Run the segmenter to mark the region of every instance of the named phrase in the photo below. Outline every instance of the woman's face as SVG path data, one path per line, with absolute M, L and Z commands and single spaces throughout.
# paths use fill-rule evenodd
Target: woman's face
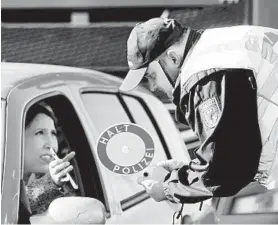
M 38 113 L 34 118 L 29 125 L 25 128 L 25 143 L 24 171 L 26 173 L 47 173 L 49 169 L 48 168 L 49 163 L 53 160 L 49 148 L 51 147 L 57 152 L 58 147 L 57 132 L 55 128 L 54 122 L 52 118 L 42 113 Z

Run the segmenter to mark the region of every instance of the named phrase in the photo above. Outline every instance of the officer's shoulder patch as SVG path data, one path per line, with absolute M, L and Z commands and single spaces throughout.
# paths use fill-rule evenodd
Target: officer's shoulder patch
M 213 97 L 206 100 L 199 105 L 200 113 L 203 121 L 208 128 L 212 128 L 216 126 L 221 116 L 221 113 L 220 104 L 217 98 L 215 97 Z

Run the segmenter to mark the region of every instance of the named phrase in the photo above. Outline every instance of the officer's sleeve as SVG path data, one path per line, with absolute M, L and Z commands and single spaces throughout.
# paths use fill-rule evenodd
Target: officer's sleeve
M 200 80 L 196 84 L 190 91 L 186 98 L 182 99 L 179 109 L 183 114 L 185 119 L 199 138 L 201 142 L 200 148 L 195 151 L 196 158 L 190 162 L 189 166 L 185 166 L 170 173 L 163 184 L 166 197 L 172 202 L 193 203 L 198 202 L 209 198 L 213 196 L 218 197 L 232 196 L 253 180 L 257 170 L 262 146 L 258 121 L 257 108 L 256 85 L 252 72 L 248 70 L 222 70 L 208 76 Z

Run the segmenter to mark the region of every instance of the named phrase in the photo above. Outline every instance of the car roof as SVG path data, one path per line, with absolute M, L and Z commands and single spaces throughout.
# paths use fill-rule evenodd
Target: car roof
M 77 73 L 89 75 L 96 80 L 97 83 L 103 84 L 103 80 L 108 81 L 105 83 L 110 83 L 116 86 L 120 86 L 122 79 L 116 77 L 108 74 L 93 70 L 74 67 L 63 66 L 44 64 L 19 63 L 1 62 L 1 98 L 5 98 L 11 89 L 21 82 L 33 78 L 34 76 L 38 77 L 53 73 Z M 82 77 L 79 78 L 82 79 Z

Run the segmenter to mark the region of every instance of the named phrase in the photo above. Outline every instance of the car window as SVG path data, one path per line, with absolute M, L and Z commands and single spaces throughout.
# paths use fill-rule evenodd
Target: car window
M 152 163 L 156 163 L 167 159 L 161 140 L 158 135 L 157 131 L 154 127 L 149 115 L 147 113 L 143 107 L 143 105 L 136 99 L 132 97 L 126 96 L 124 96 L 124 99 L 136 123 L 140 125 L 148 131 L 152 137 L 154 141 L 155 145 L 155 156 L 152 162 Z
M 67 183 L 65 190 L 65 196 L 84 196 L 98 199 L 105 205 L 108 212 L 109 212 L 109 206 L 105 200 L 103 190 L 94 160 L 89 142 L 88 142 L 86 134 L 73 105 L 65 96 L 59 95 L 50 97 L 46 98 L 29 107 L 26 111 L 27 114 L 32 109 L 31 113 L 34 111 L 38 111 L 37 106 L 42 106 L 54 113 L 56 124 L 57 146 L 59 150 L 58 150 L 57 154 L 59 158 L 64 158 L 70 151 L 75 151 L 75 157 L 70 162 L 74 170 L 69 173 L 77 185 L 77 189 L 74 189 L 70 183 Z M 49 204 L 57 197 L 63 196 L 63 194 L 57 191 L 51 180 L 50 176 L 46 172 L 46 175 L 40 176 L 31 176 L 27 186 L 27 195 L 29 199 L 32 212 L 39 213 L 46 210 Z M 36 166 L 36 170 L 40 169 L 45 171 L 41 163 Z M 39 148 L 43 142 L 39 141 Z M 53 137 L 53 145 L 56 144 Z M 35 109 L 31 107 L 35 105 Z M 44 197 L 49 194 L 49 197 Z
M 96 129 L 99 135 L 106 129 L 110 126 L 114 125 L 115 123 L 119 123 L 130 122 L 130 121 L 125 111 L 121 105 L 116 95 L 110 94 L 90 93 L 86 93 L 88 94 L 83 94 L 82 97 L 88 110 L 95 125 L 95 129 Z
M 148 115 L 141 104 L 135 99 L 131 97 L 124 97 L 123 101 L 118 96 L 114 94 L 98 93 L 87 92 L 82 95 L 83 100 L 86 106 L 97 131 L 99 136 L 106 129 L 111 126 L 116 124 L 128 122 L 136 123 L 147 130 L 153 138 L 155 146 L 155 154 L 151 164 L 166 159 L 166 156 L 162 145 L 158 135 Z M 140 192 L 144 190 L 141 186 L 137 184 L 138 173 L 126 175 L 122 175 L 116 174 L 103 167 L 102 168 L 102 172 L 106 174 L 110 179 L 113 190 L 116 194 L 118 198 L 121 202 L 125 201 Z

